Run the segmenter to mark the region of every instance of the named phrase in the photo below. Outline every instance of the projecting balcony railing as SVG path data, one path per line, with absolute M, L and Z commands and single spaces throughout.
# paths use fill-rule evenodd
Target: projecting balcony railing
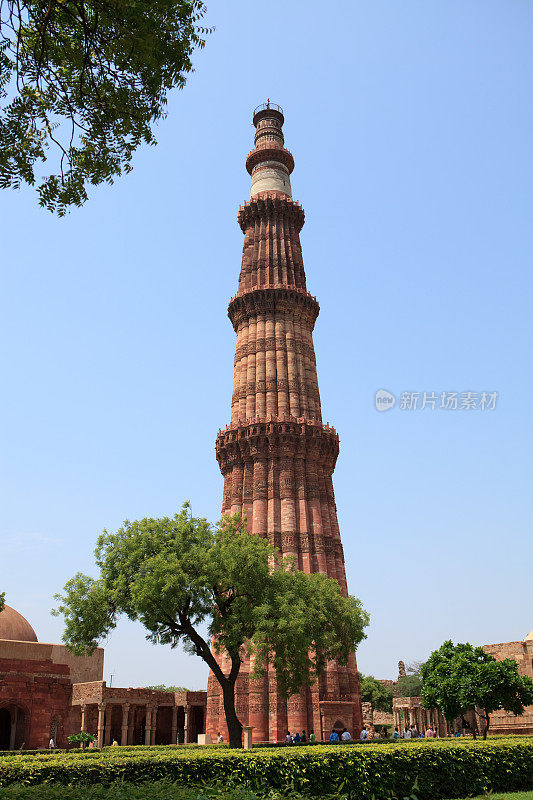
M 266 110 L 275 110 L 283 114 L 283 108 L 277 104 L 267 101 L 267 103 L 259 104 L 254 110 L 254 117 L 259 111 Z

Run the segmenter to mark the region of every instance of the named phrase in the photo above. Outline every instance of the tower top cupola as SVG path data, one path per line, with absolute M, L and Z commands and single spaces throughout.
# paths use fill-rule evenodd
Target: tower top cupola
M 282 128 L 284 121 L 283 111 L 279 105 L 271 103 L 269 100 L 254 110 L 253 123 L 256 129 L 254 140 L 255 148 L 248 155 L 246 165 L 247 170 L 251 176 L 251 198 L 264 191 L 275 191 L 291 198 L 290 174 L 294 168 L 294 160 L 291 153 L 284 146 L 284 137 Z

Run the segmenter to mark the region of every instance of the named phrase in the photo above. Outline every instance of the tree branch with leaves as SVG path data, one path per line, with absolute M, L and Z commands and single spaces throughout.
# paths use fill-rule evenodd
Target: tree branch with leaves
M 205 36 L 211 31 L 200 24 L 207 8 L 199 0 L 75 0 L 0 0 L 0 188 L 18 188 L 23 183 L 37 186 L 40 205 L 62 216 L 70 206 L 81 206 L 87 199 L 87 186 L 113 182 L 122 173 L 131 171 L 132 156 L 141 143 L 156 144 L 152 127 L 164 116 L 169 90 L 185 87 L 187 73 L 192 72 L 192 52 L 205 46 Z M 45 174 L 44 165 L 52 157 L 52 174 Z
M 324 670 L 328 660 L 336 658 L 343 665 L 364 636 L 370 618 L 357 598 L 342 596 L 338 582 L 321 574 L 305 574 L 296 570 L 266 539 L 248 533 L 241 517 L 226 517 L 215 528 L 204 519 L 192 517 L 187 503 L 175 517 L 127 522 L 115 533 L 104 532 L 98 539 L 95 554 L 100 575 L 95 579 L 79 573 L 66 583 L 63 593 L 55 596 L 60 604 L 54 613 L 65 615 L 64 641 L 74 653 L 90 653 L 115 627 L 121 614 L 144 625 L 149 642 L 177 647 L 181 643 L 186 651 L 203 659 L 221 686 L 231 747 L 242 747 L 242 725 L 235 711 L 235 686 L 244 657 L 254 655 L 254 678 L 263 674 L 269 664 L 275 669 L 279 690 L 288 696 L 313 683 Z M 225 673 L 217 657 L 223 652 L 230 666 Z M 202 633 L 205 622 L 209 636 Z

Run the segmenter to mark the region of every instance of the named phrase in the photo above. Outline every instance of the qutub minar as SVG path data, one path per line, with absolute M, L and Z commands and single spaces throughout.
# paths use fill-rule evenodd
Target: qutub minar
M 238 217 L 245 239 L 238 293 L 230 302 L 229 315 L 237 334 L 231 424 L 217 436 L 216 453 L 225 480 L 222 513 L 245 513 L 250 530 L 274 543 L 285 554 L 291 554 L 304 572 L 323 572 L 337 579 L 343 593 L 347 593 L 344 561 L 331 479 L 338 453 L 338 435 L 322 422 L 312 332 L 319 310 L 318 302 L 307 291 L 299 237 L 305 213 L 291 198 L 290 176 L 295 162 L 284 146 L 282 110 L 269 104 L 255 110 L 255 147 L 245 162 L 252 179 L 250 202 L 240 209 Z M 0 750 L 47 748 L 51 737 L 60 748 L 68 746 L 68 736 L 81 730 L 95 733 L 99 748 L 115 740 L 123 745 L 193 743 L 205 730 L 212 735 L 227 734 L 219 684 L 210 675 L 207 692 L 172 692 L 110 686 L 103 680 L 104 652 L 98 647 L 91 656 L 74 656 L 62 645 L 39 642 L 31 624 L 8 605 L 0 613 Z M 345 727 L 357 738 L 362 724 L 360 694 L 354 653 L 345 668 L 332 661 L 317 685 L 285 700 L 278 693 L 273 670 L 262 679 L 250 679 L 251 663 L 243 663 L 236 687 L 236 709 L 242 724 L 252 726 L 254 741 L 282 741 L 287 731 L 314 731 L 318 740 L 327 738 L 331 729 Z M 533 630 L 524 640 L 483 646 L 495 659 L 514 658 L 521 674 L 533 677 Z M 497 710 L 491 728 L 498 734 L 533 733 L 533 709 L 531 705 L 521 717 Z M 420 698 L 395 698 L 395 722 L 401 729 L 415 720 L 423 730 Z M 459 727 L 437 717 L 441 736 Z M 368 703 L 366 722 L 372 735 L 372 709 Z
M 250 201 L 239 209 L 238 221 L 245 236 L 238 291 L 229 304 L 228 315 L 237 334 L 230 425 L 218 433 L 215 454 L 224 478 L 222 514 L 245 513 L 249 531 L 267 538 L 285 555 L 294 556 L 298 568 L 306 572 L 321 572 L 337 579 L 343 594 L 347 595 L 345 567 L 334 496 L 332 476 L 339 450 L 337 431 L 323 423 L 312 334 L 320 304 L 307 290 L 299 233 L 304 223 L 304 209 L 292 199 L 290 176 L 294 167 L 293 155 L 284 147 L 282 108 L 269 102 L 254 111 L 255 146 L 245 161 L 251 177 Z M 243 663 L 236 687 L 236 710 L 242 724 L 253 726 L 254 742 L 282 741 L 287 731 L 313 731 L 320 739 L 335 726 L 345 726 L 356 736 L 361 728 L 361 706 L 355 652 L 346 667 L 330 661 L 318 684 L 287 699 L 278 694 L 274 670 L 260 679 L 251 679 L 249 659 Z M 213 674 L 209 674 L 206 731 L 214 737 L 219 730 L 227 736 L 221 690 Z M 230 669 L 220 656 L 222 668 Z

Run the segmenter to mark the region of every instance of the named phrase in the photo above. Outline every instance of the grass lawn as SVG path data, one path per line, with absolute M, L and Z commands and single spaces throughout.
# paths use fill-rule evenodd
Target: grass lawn
M 335 795 L 319 798 L 310 798 L 297 794 L 284 795 L 272 792 L 267 798 L 246 790 L 215 788 L 184 787 L 168 781 L 156 781 L 140 785 L 122 783 L 107 787 L 99 786 L 84 786 L 82 796 L 79 786 L 40 785 L 31 787 L 19 786 L 0 788 L 0 800 L 82 800 L 120 800 L 268 800 L 320 800 L 335 800 Z M 468 800 L 533 800 L 533 791 L 521 792 L 497 793 L 482 795 Z
M 469 800 L 489 800 L 533 800 L 533 791 L 528 791 L 524 792 L 519 792 L 497 793 L 487 794 L 472 798 L 469 798 Z
M 533 791 L 528 791 L 524 792 L 493 793 L 489 795 L 487 794 L 472 798 L 469 798 L 469 800 L 489 800 L 489 796 L 491 800 L 533 800 Z

